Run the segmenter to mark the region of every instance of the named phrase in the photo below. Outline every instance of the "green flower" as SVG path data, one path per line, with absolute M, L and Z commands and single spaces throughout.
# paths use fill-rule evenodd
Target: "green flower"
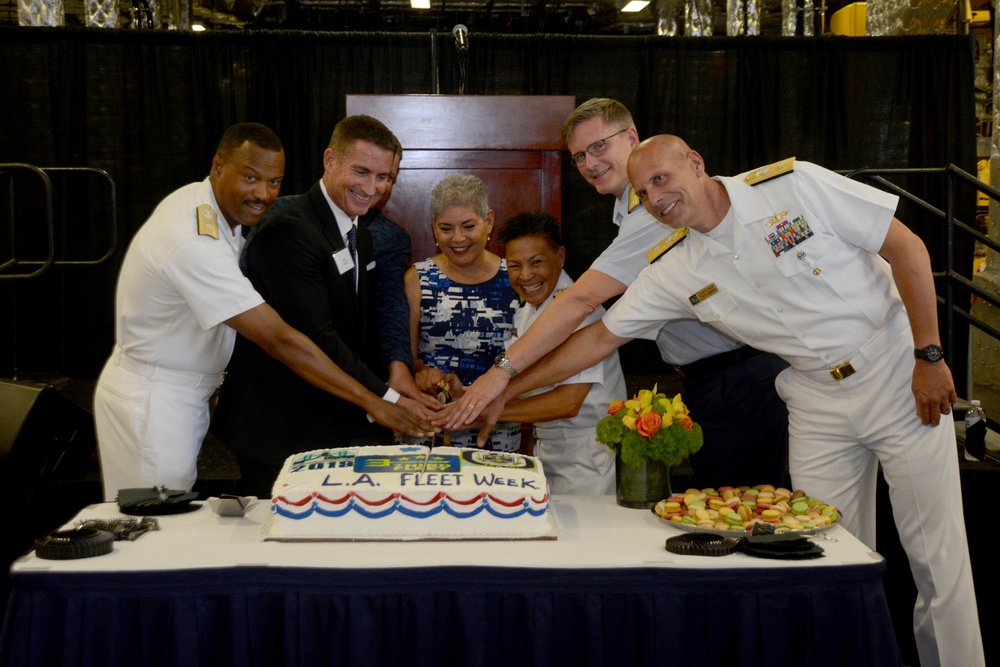
M 613 416 L 608 416 L 599 421 L 596 428 L 596 436 L 598 441 L 613 448 L 616 445 L 621 442 L 625 429 L 620 418 Z
M 647 457 L 647 450 L 648 440 L 630 431 L 623 439 L 621 445 L 621 452 L 622 460 L 631 465 L 637 466 L 642 464 Z
M 691 432 L 689 432 L 687 437 L 689 453 L 692 454 L 697 453 L 702 447 L 704 443 L 704 438 L 702 429 L 699 424 L 695 423 Z

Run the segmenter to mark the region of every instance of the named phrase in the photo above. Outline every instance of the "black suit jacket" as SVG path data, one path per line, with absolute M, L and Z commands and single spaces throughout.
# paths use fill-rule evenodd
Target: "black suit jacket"
M 246 273 L 256 289 L 287 323 L 308 336 L 340 367 L 380 397 L 387 391 L 387 385 L 371 368 L 378 368 L 378 344 L 369 307 L 370 279 L 368 268 L 373 258 L 372 238 L 362 224 L 358 229 L 358 289 L 356 294 L 349 271 L 340 274 L 332 255 L 345 247 L 335 218 L 318 183 L 260 226 L 246 250 Z M 348 445 L 353 435 L 371 436 L 370 427 L 362 410 L 307 383 L 248 339 L 239 336 L 221 391 L 213 422 L 213 432 L 237 454 L 271 465 L 280 465 L 288 455 L 312 449 Z

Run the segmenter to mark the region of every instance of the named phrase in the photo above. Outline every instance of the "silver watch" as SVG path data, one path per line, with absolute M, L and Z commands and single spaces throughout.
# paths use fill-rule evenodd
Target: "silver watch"
M 505 352 L 501 352 L 494 360 L 494 365 L 504 371 L 511 379 L 518 375 L 519 371 L 512 365 Z

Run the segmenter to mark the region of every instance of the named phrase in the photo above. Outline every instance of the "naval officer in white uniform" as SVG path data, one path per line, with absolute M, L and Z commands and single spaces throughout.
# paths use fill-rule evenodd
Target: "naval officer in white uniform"
M 376 397 L 331 362 L 309 339 L 287 325 L 263 300 L 239 270 L 238 259 L 244 243 L 241 225 L 256 225 L 278 195 L 284 171 L 284 153 L 279 138 L 263 125 L 242 122 L 225 131 L 213 159 L 210 175 L 204 181 L 183 186 L 161 202 L 131 242 L 120 272 L 116 296 L 115 347 L 99 378 L 93 402 L 105 498 L 112 501 L 120 488 L 164 486 L 188 491 L 195 482 L 197 457 L 209 424 L 209 399 L 219 384 L 233 349 L 236 330 L 250 338 L 316 386 L 361 405 L 378 422 L 415 435 L 432 431 L 430 426 L 402 407 Z
M 670 256 L 648 267 L 602 321 L 582 331 L 507 390 L 518 391 L 564 376 L 634 337 L 653 337 L 664 320 L 690 316 L 783 356 L 792 366 L 778 377 L 778 390 L 789 406 L 792 483 L 842 509 L 844 526 L 874 549 L 875 479 L 879 462 L 889 487 L 895 521 L 919 592 L 914 612 L 914 629 L 921 665 L 980 666 L 984 658 L 964 524 L 951 405 L 956 399 L 953 381 L 939 345 L 935 293 L 928 254 L 923 242 L 894 217 L 897 198 L 811 164 L 789 160 L 734 178 L 709 178 L 702 157 L 677 137 L 657 136 L 639 145 L 629 158 L 629 175 L 646 208 L 658 219 L 679 230 L 673 239 L 656 250 Z

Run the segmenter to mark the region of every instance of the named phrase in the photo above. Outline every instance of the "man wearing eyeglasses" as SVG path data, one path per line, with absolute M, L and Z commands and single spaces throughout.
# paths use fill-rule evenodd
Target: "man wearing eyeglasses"
M 626 169 L 628 157 L 640 140 L 630 113 L 619 101 L 597 97 L 581 104 L 565 121 L 562 132 L 572 160 L 586 181 L 599 193 L 616 197 L 612 222 L 620 228 L 617 237 L 580 278 L 544 311 L 532 328 L 513 345 L 491 370 L 470 387 L 446 424 L 450 429 L 472 419 L 505 388 L 511 378 L 562 343 L 592 311 L 612 297 L 621 295 L 656 255 L 654 249 L 674 231 L 654 219 L 643 207 L 630 186 Z M 740 344 L 694 319 L 668 323 L 658 334 L 657 345 L 664 360 L 676 367 L 683 380 L 687 403 L 705 432 L 705 447 L 691 459 L 695 486 L 785 484 L 787 462 L 787 409 L 774 389 L 774 378 L 788 365 L 784 360 Z M 495 406 L 483 415 L 488 424 Z

